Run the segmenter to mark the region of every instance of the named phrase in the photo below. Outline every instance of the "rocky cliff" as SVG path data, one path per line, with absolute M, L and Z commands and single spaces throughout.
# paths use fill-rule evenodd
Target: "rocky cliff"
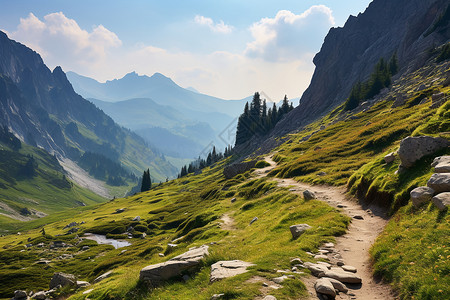
M 430 49 L 449 41 L 450 36 L 449 15 L 449 0 L 374 0 L 364 12 L 356 17 L 350 16 L 343 28 L 332 28 L 327 35 L 320 51 L 314 58 L 316 68 L 310 84 L 300 100 L 300 105 L 277 125 L 274 131 L 274 135 L 282 135 L 316 119 L 334 108 L 346 100 L 353 85 L 358 81 L 367 80 L 379 58 L 389 59 L 396 52 L 400 68 L 400 74 L 414 70 L 421 66 L 426 60 Z

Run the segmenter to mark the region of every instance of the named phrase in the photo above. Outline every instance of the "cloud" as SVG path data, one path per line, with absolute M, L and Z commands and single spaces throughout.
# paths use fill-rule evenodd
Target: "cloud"
M 297 15 L 287 10 L 282 10 L 278 12 L 274 18 L 264 18 L 250 26 L 250 31 L 254 39 L 252 42 L 248 43 L 244 54 L 251 57 L 257 57 L 262 58 L 268 61 L 286 61 L 301 58 L 305 53 L 317 51 L 321 44 L 326 33 L 335 22 L 331 9 L 323 5 L 319 5 L 311 7 L 303 13 Z
M 42 21 L 31 12 L 27 18 L 21 18 L 16 31 L 11 33 L 11 37 L 18 40 L 37 51 L 42 55 L 47 64 L 54 66 L 66 63 L 66 67 L 72 68 L 78 65 L 97 65 L 106 58 L 108 48 L 120 47 L 122 43 L 115 33 L 111 32 L 102 25 L 94 26 L 91 32 L 81 29 L 75 20 L 67 18 L 62 12 L 47 14 Z
M 233 27 L 229 25 L 224 24 L 222 20 L 218 23 L 214 23 L 214 21 L 210 18 L 198 15 L 194 17 L 194 22 L 200 25 L 206 26 L 208 27 L 214 32 L 225 34 L 229 34 L 233 31 Z

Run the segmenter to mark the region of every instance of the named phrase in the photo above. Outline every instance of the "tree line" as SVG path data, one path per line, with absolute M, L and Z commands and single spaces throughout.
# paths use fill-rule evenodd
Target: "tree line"
M 277 122 L 283 118 L 283 116 L 293 110 L 293 104 L 289 102 L 287 96 L 284 97 L 281 107 L 279 109 L 274 102 L 272 108 L 267 108 L 266 99 L 262 100 L 260 95 L 257 91 L 253 97 L 253 99 L 250 104 L 246 103 L 244 109 L 244 111 L 240 116 L 238 120 L 236 135 L 236 145 L 242 144 L 254 136 L 267 134 L 270 130 L 274 128 Z
M 377 95 L 382 89 L 391 85 L 391 77 L 398 72 L 398 62 L 395 52 L 388 62 L 382 57 L 375 66 L 373 71 L 370 76 L 369 80 L 362 82 L 358 81 L 352 88 L 350 94 L 345 103 L 344 108 L 345 111 L 349 111 L 359 106 L 362 101 L 370 99 Z
M 200 157 L 196 160 L 192 162 L 188 165 L 183 166 L 178 176 L 178 178 L 184 177 L 190 173 L 194 173 L 199 171 L 204 168 L 209 166 L 219 161 L 224 158 L 226 158 L 232 155 L 233 148 L 230 145 L 225 148 L 224 153 L 223 153 L 216 151 L 216 147 L 214 145 L 213 147 L 206 157 L 206 159 L 204 159 Z

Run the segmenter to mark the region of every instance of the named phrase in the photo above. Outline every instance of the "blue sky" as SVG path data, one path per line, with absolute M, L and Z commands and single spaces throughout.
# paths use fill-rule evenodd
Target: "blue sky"
M 10 37 L 27 45 L 40 53 L 50 68 L 61 65 L 65 71 L 73 71 L 103 81 L 121 77 L 128 72 L 133 71 L 148 75 L 158 72 L 165 74 L 184 87 L 191 86 L 202 92 L 227 99 L 236 99 L 245 97 L 256 91 L 263 91 L 275 99 L 281 99 L 285 93 L 291 98 L 298 97 L 308 85 L 314 69 L 312 58 L 320 49 L 321 44 L 330 27 L 342 26 L 350 14 L 356 15 L 368 6 L 370 0 L 324 0 L 238 1 L 234 0 L 220 1 L 205 0 L 183 1 L 117 1 L 5 0 L 0 0 L 0 29 L 6 31 Z

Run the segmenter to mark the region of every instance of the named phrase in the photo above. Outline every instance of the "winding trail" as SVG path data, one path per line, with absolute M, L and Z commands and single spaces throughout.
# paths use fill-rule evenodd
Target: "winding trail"
M 288 187 L 292 193 L 301 194 L 306 190 L 313 191 L 317 199 L 323 201 L 336 208 L 348 216 L 352 217 L 347 233 L 342 236 L 336 238 L 335 252 L 333 256 L 329 255 L 330 262 L 333 263 L 338 259 L 335 254 L 337 251 L 340 260 L 344 261 L 346 265 L 350 265 L 357 268 L 357 273 L 362 279 L 362 285 L 356 286 L 350 286 L 348 294 L 340 293 L 335 299 L 350 299 L 373 300 L 396 299 L 389 285 L 376 281 L 372 275 L 371 263 L 368 251 L 373 244 L 376 238 L 382 231 L 387 223 L 387 219 L 381 209 L 374 207 L 367 207 L 363 208 L 356 199 L 352 199 L 347 195 L 344 187 L 340 187 L 317 185 L 313 186 L 305 183 L 298 182 L 292 179 L 286 179 L 272 178 L 277 182 L 280 187 Z M 271 165 L 255 171 L 256 177 L 264 177 L 269 172 L 276 167 L 276 163 L 272 159 L 272 154 L 264 158 Z M 310 295 L 310 299 L 318 299 L 314 287 L 315 278 L 311 280 L 306 280 L 306 284 Z

